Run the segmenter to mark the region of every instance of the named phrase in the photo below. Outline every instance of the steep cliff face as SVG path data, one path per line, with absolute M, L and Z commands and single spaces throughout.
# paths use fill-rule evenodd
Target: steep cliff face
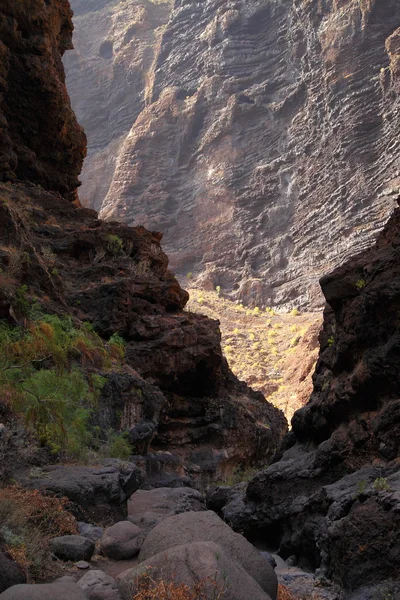
M 84 172 L 85 191 L 89 204 L 99 208 L 102 216 L 130 223 L 141 223 L 165 232 L 165 244 L 174 269 L 181 274 L 192 272 L 208 287 L 219 285 L 228 294 L 254 304 L 317 305 L 320 301 L 317 279 L 350 255 L 369 246 L 394 207 L 388 196 L 399 188 L 398 169 L 399 110 L 398 93 L 393 87 L 386 42 L 400 23 L 400 5 L 396 0 L 303 2 L 289 0 L 213 1 L 197 3 L 176 0 L 147 77 L 146 104 L 129 133 L 120 139 L 99 163 L 107 174 L 98 177 L 89 162 Z M 102 96 L 109 69 L 123 69 L 127 80 L 130 69 L 148 68 L 137 55 L 144 35 L 134 33 L 129 45 L 123 44 L 121 31 L 109 27 L 103 36 L 93 34 L 97 22 L 92 14 L 77 14 L 77 49 L 74 64 L 68 64 L 70 89 L 78 114 L 87 120 L 95 118 L 90 102 L 81 102 L 89 70 L 103 74 L 96 87 Z M 112 62 L 94 56 L 105 39 L 115 42 Z M 106 5 L 116 21 L 124 16 L 129 5 L 110 1 Z M 88 32 L 95 49 L 86 59 L 82 37 Z M 107 113 L 109 124 L 120 122 L 120 103 Z M 146 2 L 128 8 L 138 15 L 150 10 Z M 132 116 L 137 116 L 138 100 L 131 98 Z M 93 140 L 109 125 L 99 122 Z M 110 154 L 117 159 L 108 169 Z
M 85 138 L 71 110 L 63 81 L 62 54 L 71 42 L 71 13 L 67 2 L 38 0 L 2 4 L 0 8 L 1 37 L 6 56 L 5 67 L 6 79 L 0 106 L 0 116 L 9 149 L 0 167 L 0 208 L 0 320 L 29 332 L 35 327 L 32 310 L 47 314 L 69 315 L 78 329 L 90 323 L 106 344 L 112 334 L 119 333 L 126 341 L 125 361 L 119 369 L 101 367 L 91 348 L 81 346 L 86 358 L 82 367 L 84 374 L 101 373 L 106 380 L 95 419 L 100 427 L 128 431 L 133 450 L 139 453 L 149 450 L 174 452 L 183 475 L 212 478 L 230 471 L 241 461 L 244 465 L 265 461 L 272 455 L 286 424 L 282 414 L 233 376 L 222 356 L 218 322 L 183 311 L 189 297 L 168 270 L 168 260 L 160 246 L 161 234 L 119 224 L 100 221 L 93 210 L 81 208 L 69 200 L 75 197 L 78 175 L 85 147 Z M 13 406 L 12 396 L 3 389 L 0 398 L 0 414 L 4 417 Z M 52 353 L 35 362 L 34 371 L 51 367 Z M 55 334 L 47 327 L 47 336 Z
M 1 7 L 0 22 L 0 180 L 5 181 L 23 180 L 42 185 L 45 189 L 60 192 L 71 197 L 75 195 L 85 150 L 85 136 L 72 111 L 64 83 L 65 79 L 61 58 L 64 52 L 71 47 L 72 23 L 72 12 L 67 0 L 58 0 L 50 2 L 35 0 L 28 5 L 24 1 L 4 0 Z
M 73 0 L 71 4 L 74 11 L 74 50 L 67 53 L 64 60 L 68 78 L 68 89 L 73 99 L 73 106 L 88 137 L 88 155 L 86 159 L 80 196 L 85 205 L 100 211 L 114 175 L 116 160 L 121 147 L 137 117 L 144 108 L 152 83 L 152 67 L 159 48 L 160 40 L 171 11 L 171 2 L 154 3 L 150 0 L 122 2 L 115 0 L 90 1 L 86 0 Z
M 399 286 L 400 210 L 396 209 L 373 248 L 360 254 L 320 281 L 327 303 L 320 340 L 321 350 L 314 377 L 314 390 L 308 404 L 293 416 L 291 434 L 286 438 L 283 457 L 251 482 L 243 499 L 238 497 L 224 508 L 225 517 L 236 527 L 262 538 L 285 556 L 296 555 L 300 563 L 311 568 L 319 568 L 321 574 L 330 576 L 350 590 L 388 579 L 397 579 L 400 557 L 398 544 L 400 483 L 399 324 L 400 305 Z M 390 53 L 394 88 L 398 86 L 398 71 L 400 30 L 396 30 L 386 44 Z M 398 584 L 393 584 L 393 592 L 398 589 Z M 374 597 L 365 593 L 362 598 Z

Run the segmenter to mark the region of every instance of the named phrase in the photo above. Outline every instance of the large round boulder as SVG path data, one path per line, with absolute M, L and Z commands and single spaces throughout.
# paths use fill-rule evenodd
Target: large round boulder
M 17 584 L 25 583 L 27 578 L 16 562 L 7 557 L 3 552 L 0 552 L 0 593 L 4 591 L 8 588 Z
M 76 584 L 72 583 L 57 582 L 52 584 L 18 585 L 12 587 L 8 589 L 0 595 L 0 600 L 88 600 L 84 593 Z
M 150 490 L 138 490 L 133 494 L 128 503 L 128 520 L 136 525 L 143 530 L 145 536 L 162 520 L 172 515 L 189 511 L 202 511 L 206 510 L 203 495 L 198 491 L 192 488 L 186 487 L 179 488 L 157 488 Z
M 77 583 L 78 587 L 84 592 L 88 600 L 121 600 L 121 596 L 119 592 L 115 581 L 112 577 L 100 570 L 90 570 Z
M 51 539 L 51 549 L 55 556 L 65 561 L 72 561 L 76 562 L 82 560 L 86 561 L 91 559 L 95 549 L 95 543 L 91 540 L 85 537 L 77 535 L 70 535 L 66 536 L 62 536 Z
M 123 600 L 131 600 L 140 589 L 140 582 L 147 576 L 154 582 L 162 581 L 166 583 L 173 582 L 178 586 L 183 584 L 193 591 L 197 591 L 199 596 L 208 600 L 212 600 L 221 594 L 225 600 L 272 600 L 269 596 L 247 572 L 241 565 L 229 558 L 221 546 L 212 542 L 195 542 L 193 543 L 176 546 L 153 556 L 134 568 L 126 571 L 119 575 L 117 579 L 117 584 Z
M 127 560 L 137 555 L 141 549 L 144 539 L 144 535 L 141 529 L 129 521 L 120 521 L 114 525 L 105 529 L 100 541 L 100 550 L 103 555 L 115 560 Z
M 202 541 L 218 543 L 230 558 L 240 564 L 257 582 L 263 590 L 269 594 L 272 599 L 276 600 L 277 590 L 277 577 L 272 567 L 261 555 L 254 546 L 247 541 L 242 535 L 236 533 L 221 519 L 212 510 L 202 512 L 189 512 L 171 516 L 159 523 L 148 535 L 143 544 L 139 557 L 139 562 L 143 562 L 159 553 L 179 545 Z

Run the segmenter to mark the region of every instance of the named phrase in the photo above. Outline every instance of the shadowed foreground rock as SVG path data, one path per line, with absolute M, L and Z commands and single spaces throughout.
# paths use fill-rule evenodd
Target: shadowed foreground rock
M 238 563 L 255 579 L 262 589 L 266 592 L 275 600 L 277 589 L 277 578 L 271 566 L 260 554 L 244 537 L 234 532 L 212 511 L 204 512 L 188 512 L 172 516 L 160 522 L 148 535 L 143 544 L 139 557 L 140 563 L 161 552 L 183 544 L 189 544 L 193 542 L 212 542 L 220 545 L 231 558 Z
M 262 541 L 285 558 L 295 554 L 301 566 L 315 569 L 351 590 L 389 579 L 398 579 L 400 560 L 399 536 L 400 530 L 400 385 L 398 376 L 400 369 L 400 333 L 399 329 L 400 299 L 400 210 L 396 210 L 373 248 L 359 255 L 320 281 L 328 304 L 325 313 L 324 326 L 320 336 L 321 350 L 314 377 L 314 390 L 309 403 L 295 414 L 292 420 L 293 432 L 286 437 L 283 457 L 250 482 L 244 495 L 225 495 L 228 502 L 222 510 L 225 519 L 252 539 Z
M 118 587 L 124 600 L 131 600 L 133 593 L 139 591 L 138 578 L 144 574 L 149 573 L 152 580 L 175 581 L 177 585 L 184 584 L 191 590 L 195 590 L 199 583 L 203 581 L 202 597 L 211 600 L 221 593 L 223 598 L 227 600 L 242 600 L 246 597 L 252 600 L 275 600 L 276 594 L 270 597 L 239 563 L 231 558 L 228 551 L 215 542 L 195 542 L 188 544 L 174 546 L 166 551 L 158 553 L 145 561 L 137 567 L 124 572 L 116 579 Z
M 0 600 L 83 600 L 87 600 L 87 598 L 82 590 L 75 583 L 61 583 L 31 585 L 17 585 L 10 588 L 1 594 L 0 595 Z

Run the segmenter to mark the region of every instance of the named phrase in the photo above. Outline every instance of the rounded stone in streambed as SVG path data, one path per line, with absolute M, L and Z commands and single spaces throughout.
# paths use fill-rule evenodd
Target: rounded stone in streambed
M 90 539 L 95 542 L 100 539 L 103 533 L 104 529 L 101 527 L 93 525 L 89 523 L 81 522 L 81 520 L 78 524 L 78 530 L 80 535 L 86 538 Z
M 87 598 L 81 589 L 74 583 L 55 582 L 51 584 L 17 585 L 8 589 L 0 595 L 0 600 L 87 600 Z
M 81 561 L 87 561 L 91 559 L 95 549 L 95 545 L 93 541 L 82 536 L 74 535 L 70 535 L 68 536 L 64 536 L 53 538 L 51 541 L 51 549 L 55 556 L 64 561 L 72 561 L 76 562 Z
M 143 562 L 155 555 L 179 545 L 202 541 L 218 543 L 230 558 L 240 564 L 257 582 L 264 591 L 274 600 L 277 595 L 277 577 L 271 565 L 264 559 L 256 548 L 241 535 L 236 533 L 220 518 L 213 511 L 202 511 L 198 512 L 188 512 L 172 516 L 160 522 L 146 537 L 139 556 L 139 562 Z
M 100 541 L 100 550 L 103 555 L 115 560 L 127 560 L 137 555 L 141 549 L 144 539 L 144 535 L 141 529 L 129 521 L 121 521 L 110 527 L 106 528 Z
M 175 546 L 153 556 L 134 568 L 121 573 L 117 578 L 117 584 L 123 600 L 131 600 L 140 589 L 141 578 L 150 572 L 151 581 L 173 582 L 178 586 L 183 584 L 193 591 L 199 585 L 198 596 L 210 600 L 220 596 L 226 600 L 271 600 L 271 598 L 239 563 L 232 559 L 232 555 L 224 550 L 220 545 L 213 542 L 195 542 L 187 544 Z
M 8 588 L 17 584 L 21 584 L 26 582 L 26 577 L 25 575 L 16 562 L 9 558 L 2 552 L 0 552 L 0 592 L 4 591 Z
M 84 575 L 77 583 L 78 587 L 84 592 L 88 600 L 122 600 L 115 581 L 112 577 L 100 570 L 91 570 Z

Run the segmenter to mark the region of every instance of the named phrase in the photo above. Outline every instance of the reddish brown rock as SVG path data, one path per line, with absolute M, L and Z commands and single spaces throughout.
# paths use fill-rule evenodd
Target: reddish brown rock
M 45 189 L 59 192 L 74 199 L 79 175 L 85 153 L 85 136 L 72 111 L 64 83 L 65 79 L 61 58 L 65 51 L 71 48 L 72 24 L 72 13 L 68 0 L 34 0 L 28 4 L 22 0 L 3 0 L 0 7 L 0 181 L 27 181 L 42 185 Z

